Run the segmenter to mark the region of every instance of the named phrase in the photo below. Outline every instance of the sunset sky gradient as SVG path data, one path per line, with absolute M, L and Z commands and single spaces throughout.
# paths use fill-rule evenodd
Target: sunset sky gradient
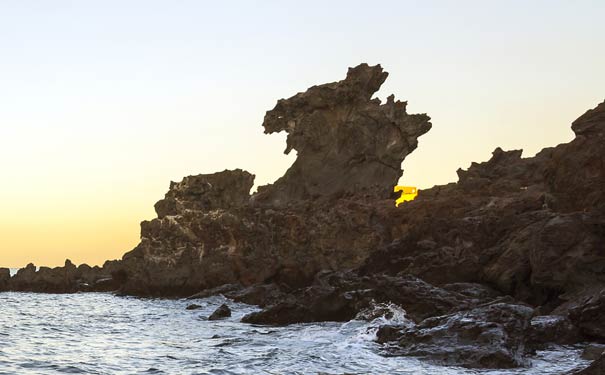
M 524 150 L 527 157 L 546 147 L 571 140 L 570 122 L 603 100 L 605 92 L 605 1 L 386 1 L 375 3 L 364 1 L 134 1 L 59 1 L 0 0 L 0 209 L 0 266 L 59 265 L 68 257 L 76 263 L 101 264 L 104 260 L 118 258 L 138 243 L 140 220 L 155 218 L 153 204 L 162 197 L 171 182 L 184 176 L 240 167 L 257 175 L 256 184 L 266 184 L 281 176 L 296 156 L 284 156 L 285 135 L 263 135 L 262 117 L 281 98 L 288 97 L 312 85 L 343 79 L 348 67 L 363 62 L 382 65 L 391 75 L 377 96 L 383 99 L 393 92 L 398 99 L 409 101 L 409 112 L 430 114 L 434 128 L 420 139 L 420 146 L 404 163 L 403 183 L 423 187 L 455 181 L 458 167 L 467 168 L 471 161 L 486 161 L 495 147 Z

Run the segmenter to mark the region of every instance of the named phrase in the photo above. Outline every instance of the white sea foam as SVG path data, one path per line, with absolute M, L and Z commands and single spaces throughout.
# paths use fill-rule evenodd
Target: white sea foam
M 66 295 L 15 293 L 0 293 L 0 374 L 49 374 L 66 373 L 105 374 L 375 374 L 439 374 L 448 375 L 471 374 L 560 374 L 580 364 L 578 349 L 562 348 L 541 352 L 533 359 L 531 368 L 501 371 L 481 371 L 450 367 L 440 367 L 412 358 L 380 356 L 380 346 L 374 341 L 376 328 L 383 324 L 414 324 L 405 317 L 405 311 L 394 305 L 375 305 L 376 309 L 389 312 L 368 321 L 355 320 L 344 323 L 297 324 L 286 327 L 271 327 L 247 325 L 239 322 L 243 315 L 258 310 L 254 307 L 230 302 L 219 296 L 195 302 L 203 307 L 197 310 L 184 309 L 192 301 L 128 298 L 99 293 L 85 293 Z M 207 321 L 206 317 L 224 301 L 233 309 L 233 317 L 222 321 Z

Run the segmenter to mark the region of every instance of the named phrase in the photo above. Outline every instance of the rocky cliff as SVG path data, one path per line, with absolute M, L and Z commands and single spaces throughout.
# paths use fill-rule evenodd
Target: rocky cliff
M 521 150 L 505 151 L 496 148 L 490 160 L 458 171 L 458 182 L 421 191 L 417 199 L 396 208 L 389 193 L 401 174 L 401 161 L 417 147 L 417 138 L 431 128 L 428 116 L 406 114 L 406 103 L 389 98 L 384 105 L 372 97 L 387 77 L 380 66 L 363 65 L 350 69 L 345 80 L 313 87 L 279 103 L 264 117 L 265 133 L 288 132 L 286 152 L 297 150 L 297 160 L 281 179 L 250 196 L 254 176 L 242 169 L 188 177 L 171 185 L 166 197 L 155 205 L 158 218 L 141 223 L 141 243 L 119 261 L 108 262 L 101 270 L 69 265 L 51 270 L 28 267 L 12 278 L 0 269 L 0 289 L 64 292 L 79 290 L 111 290 L 143 296 L 207 296 L 220 293 L 232 299 L 262 306 L 263 310 L 245 317 L 244 322 L 263 324 L 286 324 L 312 321 L 361 319 L 376 315 L 381 304 L 394 303 L 406 310 L 411 322 L 404 326 L 385 326 L 379 330 L 378 339 L 392 355 L 413 355 L 442 363 L 476 367 L 511 367 L 524 365 L 526 356 L 536 349 L 552 343 L 573 344 L 584 340 L 605 342 L 605 102 L 581 116 L 571 125 L 576 137 L 571 142 L 541 151 L 535 157 L 523 158 Z
M 278 101 L 277 106 L 266 114 L 263 125 L 267 133 L 283 131 L 288 132 L 286 154 L 293 149 L 298 153 L 297 159 L 284 176 L 271 185 L 260 187 L 258 193 L 250 196 L 254 176 L 241 170 L 186 177 L 181 183 L 172 183 L 166 198 L 155 204 L 158 218 L 141 224 L 141 244 L 124 256 L 123 264 L 129 276 L 122 289 L 126 293 L 146 295 L 184 295 L 228 283 L 237 283 L 245 286 L 270 281 L 277 281 L 294 286 L 306 285 L 318 271 L 348 269 L 360 266 L 370 253 L 393 241 L 390 225 L 393 205 L 389 194 L 401 175 L 401 162 L 417 145 L 417 138 L 431 128 L 428 115 L 407 115 L 406 103 L 397 101 L 391 96 L 385 104 L 371 98 L 388 76 L 381 67 L 362 64 L 349 70 L 345 80 L 313 87 L 288 99 Z
M 266 113 L 263 124 L 266 133 L 287 132 L 286 155 L 293 150 L 297 150 L 297 159 L 287 172 L 271 186 L 262 187 L 254 198 L 256 202 L 262 202 L 274 206 L 282 206 L 294 200 L 310 199 L 347 193 L 365 193 L 377 198 L 387 198 L 402 174 L 401 165 L 405 157 L 417 147 L 419 137 L 431 129 L 428 115 L 409 115 L 406 111 L 407 102 L 395 101 L 393 95 L 389 96 L 385 104 L 381 104 L 380 99 L 371 99 L 389 75 L 379 65 L 371 67 L 365 63 L 350 69 L 345 80 L 313 87 L 288 99 L 279 100 L 274 109 Z

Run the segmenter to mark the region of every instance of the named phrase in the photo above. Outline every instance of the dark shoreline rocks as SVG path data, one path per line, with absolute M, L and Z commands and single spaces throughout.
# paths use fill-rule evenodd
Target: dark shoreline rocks
M 117 291 L 120 287 L 120 278 L 112 276 L 109 266 L 101 268 L 97 266 L 93 267 L 83 264 L 77 267 L 69 260 L 65 260 L 65 266 L 52 268 L 46 267 L 37 267 L 31 263 L 24 268 L 18 270 L 14 276 L 7 278 L 0 276 L 0 291 L 36 292 L 41 293 L 64 293 L 87 292 L 104 292 Z
M 392 189 L 401 175 L 401 162 L 418 146 L 418 138 L 432 127 L 426 114 L 407 114 L 405 101 L 370 99 L 387 77 L 380 66 L 361 65 L 350 69 L 345 80 L 313 87 L 290 98 L 281 100 L 264 116 L 265 133 L 287 132 L 286 153 L 296 149 L 299 157 L 282 178 L 250 195 L 255 176 L 240 169 L 186 177 L 180 183 L 172 182 L 166 197 L 156 204 L 157 219 L 141 222 L 141 242 L 120 260 L 106 262 L 103 267 L 76 266 L 67 261 L 65 266 L 52 269 L 30 265 L 12 277 L 0 269 L 0 290 L 63 293 L 82 291 L 116 291 L 121 294 L 149 297 L 181 297 L 202 298 L 219 294 L 236 301 L 259 305 L 263 309 L 242 319 L 246 323 L 279 325 L 326 320 L 344 321 L 363 316 L 370 318 L 372 306 L 394 304 L 406 311 L 410 325 L 382 327 L 378 338 L 389 355 L 415 355 L 442 363 L 478 367 L 509 367 L 523 365 L 525 356 L 552 343 L 573 344 L 583 341 L 605 341 L 605 101 L 572 122 L 573 141 L 543 150 L 533 157 L 523 158 L 521 150 L 505 151 L 497 147 L 488 162 L 472 164 L 468 170 L 458 170 L 458 182 L 422 190 L 416 200 L 394 207 Z
M 315 282 L 310 286 L 296 290 L 280 301 L 266 307 L 262 311 L 250 314 L 242 318 L 243 322 L 258 324 L 282 325 L 305 322 L 326 321 L 347 321 L 353 319 L 362 311 L 374 303 L 393 303 L 404 308 L 409 318 L 416 321 L 420 321 L 428 317 L 454 311 L 471 306 L 476 302 L 457 293 L 452 293 L 445 290 L 431 285 L 417 278 L 407 275 L 398 276 L 376 275 L 369 277 L 360 277 L 354 273 L 348 272 L 324 272 L 317 275 Z
M 459 365 L 472 368 L 511 368 L 524 365 L 525 345 L 525 336 L 533 311 L 530 307 L 503 303 L 496 303 L 478 307 L 465 311 L 426 319 L 415 326 L 394 331 L 392 327 L 382 327 L 378 332 L 377 336 L 380 343 L 396 343 L 389 352 L 392 355 L 408 355 L 420 357 L 445 365 Z

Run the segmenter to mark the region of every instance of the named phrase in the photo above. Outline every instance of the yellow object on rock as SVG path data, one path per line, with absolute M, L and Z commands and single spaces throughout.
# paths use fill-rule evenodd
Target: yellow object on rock
M 418 190 L 416 187 L 404 186 L 402 186 L 398 185 L 394 187 L 394 192 L 401 192 L 401 196 L 396 200 L 396 205 L 397 207 L 402 203 L 406 201 L 411 201 L 415 199 L 418 194 Z

